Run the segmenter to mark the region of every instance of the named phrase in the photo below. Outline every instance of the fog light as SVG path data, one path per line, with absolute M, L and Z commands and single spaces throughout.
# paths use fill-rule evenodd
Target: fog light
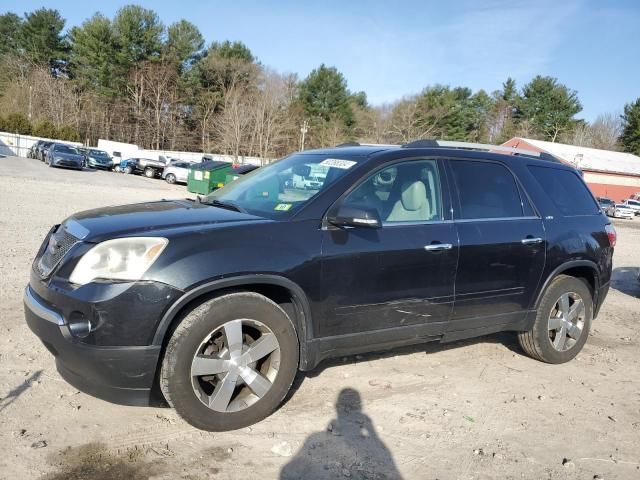
M 86 338 L 90 334 L 91 330 L 91 324 L 90 320 L 86 319 L 83 313 L 77 311 L 73 311 L 69 317 L 69 329 L 71 333 L 74 337 L 81 338 Z

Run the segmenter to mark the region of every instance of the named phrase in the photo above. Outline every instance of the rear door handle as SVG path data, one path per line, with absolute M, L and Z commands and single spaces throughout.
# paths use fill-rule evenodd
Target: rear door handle
M 528 237 L 521 240 L 521 244 L 528 245 L 542 243 L 543 241 L 543 239 L 538 237 L 532 238 L 534 237 Z
M 448 244 L 439 243 L 435 244 L 432 244 L 424 246 L 425 251 L 438 251 L 449 250 L 452 248 L 452 244 Z

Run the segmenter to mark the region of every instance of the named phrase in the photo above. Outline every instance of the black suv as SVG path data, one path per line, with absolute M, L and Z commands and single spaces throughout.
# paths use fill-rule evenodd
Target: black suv
M 269 415 L 285 397 L 298 370 L 309 371 L 325 358 L 435 340 L 444 342 L 504 331 L 516 331 L 524 352 L 549 364 L 569 361 L 581 350 L 609 287 L 616 234 L 577 171 L 546 154 L 449 142 L 421 141 L 402 146 L 354 145 L 297 153 L 257 170 L 200 199 L 161 201 L 87 211 L 74 215 L 51 229 L 35 259 L 25 297 L 26 321 L 55 357 L 59 372 L 69 383 L 88 393 L 118 403 L 144 405 L 163 396 L 191 425 L 208 430 L 227 430 L 249 425 Z M 300 179 L 321 179 L 317 189 L 309 190 Z

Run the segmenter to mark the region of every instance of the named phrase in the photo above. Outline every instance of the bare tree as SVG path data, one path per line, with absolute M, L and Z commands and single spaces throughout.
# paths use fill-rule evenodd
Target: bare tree
M 618 140 L 622 132 L 622 125 L 620 115 L 618 114 L 606 113 L 608 114 L 599 115 L 590 127 L 592 140 L 592 146 L 595 148 L 610 150 L 618 150 L 619 148 Z

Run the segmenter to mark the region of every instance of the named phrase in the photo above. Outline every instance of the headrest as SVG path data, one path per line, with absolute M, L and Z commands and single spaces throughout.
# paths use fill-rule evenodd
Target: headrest
M 425 205 L 426 199 L 426 189 L 424 185 L 421 181 L 414 181 L 412 182 L 407 182 L 403 183 L 402 188 L 401 201 L 404 209 L 410 211 L 417 211 Z

